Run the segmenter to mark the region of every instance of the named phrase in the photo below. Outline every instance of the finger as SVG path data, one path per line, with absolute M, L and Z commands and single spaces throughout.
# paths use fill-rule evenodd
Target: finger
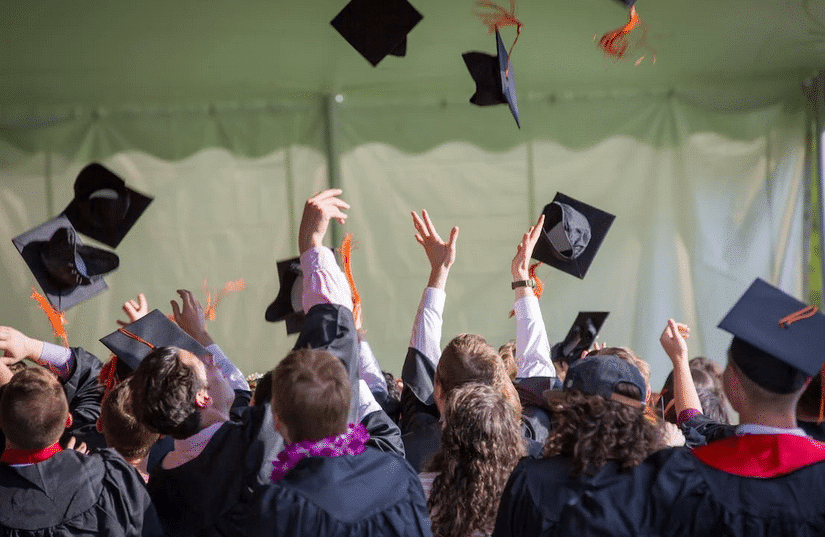
M 144 310 L 144 311 L 148 309 L 148 302 L 146 297 L 144 293 L 139 293 L 137 299 L 138 297 L 138 309 L 140 310 Z
M 415 237 L 416 241 L 423 246 L 425 245 L 425 242 L 423 238 L 418 234 L 416 234 Z
M 76 438 L 73 436 L 71 436 L 67 442 L 67 450 L 69 450 L 73 449 L 76 443 Z
M 454 226 L 451 230 L 448 245 L 451 249 L 454 249 L 456 245 L 458 236 L 459 234 L 459 228 L 458 226 Z
M 77 447 L 77 451 L 84 454 L 88 454 L 88 448 L 85 442 L 82 442 L 78 448 Z
M 422 210 L 422 214 L 428 231 L 433 238 L 439 242 L 443 242 L 440 236 L 437 232 L 426 210 Z
M 531 242 L 535 242 L 538 238 L 540 234 L 543 229 L 544 215 L 542 214 L 539 218 L 536 224 L 531 229 L 529 234 Z
M 117 321 L 116 319 L 117 324 L 121 327 L 124 327 L 128 325 L 130 323 L 127 323 L 118 319 Z
M 350 205 L 345 201 L 338 198 L 332 198 L 328 200 L 325 200 L 324 205 L 327 206 L 331 206 L 345 209 L 349 209 Z
M 422 220 L 415 211 L 412 212 L 413 222 L 415 227 L 419 234 L 423 238 L 428 236 L 426 228 Z
M 173 311 L 173 315 L 176 320 L 181 316 L 181 313 L 178 305 L 176 301 L 172 300 L 170 303 Z
M 343 193 L 342 189 L 333 188 L 333 189 L 322 190 L 307 200 L 313 202 L 318 201 L 331 197 L 337 196 Z

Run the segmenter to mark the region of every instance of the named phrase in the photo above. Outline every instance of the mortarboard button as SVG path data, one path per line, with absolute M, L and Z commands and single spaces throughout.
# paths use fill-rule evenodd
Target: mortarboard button
M 116 355 L 118 359 L 133 371 L 138 367 L 142 360 L 156 348 L 164 346 L 174 346 L 192 352 L 195 356 L 202 357 L 211 354 L 204 347 L 161 312 L 155 309 L 143 317 L 100 339 L 100 341 Z
M 388 54 L 404 56 L 406 52 L 406 36 L 424 17 L 406 0 L 351 0 L 336 16 L 331 22 L 332 26 L 366 59 L 375 67 Z
M 817 373 L 825 360 L 822 350 L 825 346 L 825 315 L 760 279 L 756 279 L 719 324 L 720 328 L 734 335 L 729 354 L 730 358 L 747 377 L 769 391 L 776 393 L 792 393 L 801 387 L 807 379 Z
M 265 315 L 265 319 L 270 322 L 278 322 L 283 320 L 286 324 L 287 334 L 299 333 L 303 325 L 304 315 L 302 303 L 303 277 L 299 256 L 291 259 L 279 261 L 277 266 L 280 288 L 277 296 L 267 309 Z
M 65 209 L 64 213 L 78 232 L 101 242 L 115 249 L 153 199 L 127 187 L 122 179 L 100 164 L 92 163 L 83 168 L 75 180 L 74 189 L 74 198 Z
M 579 278 L 583 279 L 613 221 L 615 216 L 560 193 L 557 193 L 552 202 L 543 209 L 545 217 L 543 232 L 535 246 L 532 257 L 540 261 Z
M 520 129 L 520 119 L 515 88 L 514 72 L 512 64 L 509 60 L 509 56 L 501 38 L 500 32 L 496 29 L 497 56 L 493 56 L 482 52 L 467 52 L 462 55 L 466 66 L 476 84 L 476 91 L 470 99 L 471 103 L 480 106 L 486 106 L 507 103 L 518 126 Z
M 34 228 L 16 237 L 12 240 L 51 304 L 57 311 L 64 311 L 106 289 L 107 285 L 103 279 L 103 275 L 116 269 L 119 264 L 119 257 L 112 252 L 83 245 L 68 219 L 61 215 Z
M 579 312 L 572 326 L 563 341 L 554 345 L 552 349 L 552 356 L 554 361 L 559 361 L 571 364 L 580 358 L 583 351 L 587 350 L 593 343 L 610 312 Z

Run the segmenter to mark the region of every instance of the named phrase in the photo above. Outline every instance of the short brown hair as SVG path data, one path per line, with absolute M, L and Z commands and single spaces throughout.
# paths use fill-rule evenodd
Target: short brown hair
M 30 367 L 17 372 L 6 385 L 0 400 L 0 425 L 7 439 L 18 448 L 28 450 L 41 450 L 57 442 L 64 430 L 69 409 L 63 388 L 56 377 L 47 370 L 36 367 Z
M 108 446 L 113 448 L 127 460 L 135 460 L 147 456 L 152 446 L 159 439 L 159 434 L 153 432 L 137 420 L 132 409 L 132 393 L 130 380 L 128 379 L 114 387 L 104 398 L 101 403 L 100 416 L 100 421 L 105 439 Z
M 435 376 L 445 397 L 455 388 L 470 382 L 476 382 L 490 386 L 495 385 L 497 372 L 501 366 L 499 354 L 487 342 L 482 336 L 475 334 L 468 334 L 464 333 L 457 336 L 450 341 L 443 351 L 437 366 Z
M 515 380 L 518 371 L 515 358 L 516 352 L 516 342 L 512 340 L 504 344 L 499 349 L 499 355 L 504 365 L 506 371 L 511 381 Z
M 350 404 L 351 389 L 347 372 L 340 360 L 326 350 L 296 349 L 287 354 L 274 370 L 272 374 L 272 408 L 287 429 L 292 442 L 307 440 L 315 440 L 344 433 L 346 430 Z

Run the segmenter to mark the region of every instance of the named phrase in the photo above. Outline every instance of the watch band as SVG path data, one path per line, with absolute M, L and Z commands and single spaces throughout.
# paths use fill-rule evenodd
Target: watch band
M 534 279 L 530 278 L 531 279 L 515 281 L 511 283 L 511 289 L 515 290 L 520 287 L 536 288 L 536 283 Z

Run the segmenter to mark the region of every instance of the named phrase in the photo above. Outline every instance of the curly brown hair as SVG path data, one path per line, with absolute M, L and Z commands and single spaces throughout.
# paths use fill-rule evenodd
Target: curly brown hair
M 525 453 L 519 420 L 514 409 L 494 387 L 476 383 L 468 383 L 453 390 L 448 397 L 445 412 L 445 424 L 441 438 L 441 449 L 427 465 L 427 470 L 436 473 L 428 501 L 434 537 L 468 536 L 475 531 L 490 533 L 494 525 L 501 494 L 512 470 Z
M 547 439 L 543 454 L 545 458 L 563 455 L 572 457 L 571 475 L 577 476 L 586 473 L 595 474 L 609 460 L 615 460 L 622 470 L 627 470 L 637 465 L 652 453 L 664 447 L 661 426 L 652 422 L 646 417 L 643 409 L 633 407 L 617 401 L 607 400 L 598 395 L 588 395 L 575 390 L 569 390 L 561 402 L 552 408 L 558 426 Z M 636 387 L 626 384 L 618 384 L 615 393 L 639 400 L 641 395 Z

